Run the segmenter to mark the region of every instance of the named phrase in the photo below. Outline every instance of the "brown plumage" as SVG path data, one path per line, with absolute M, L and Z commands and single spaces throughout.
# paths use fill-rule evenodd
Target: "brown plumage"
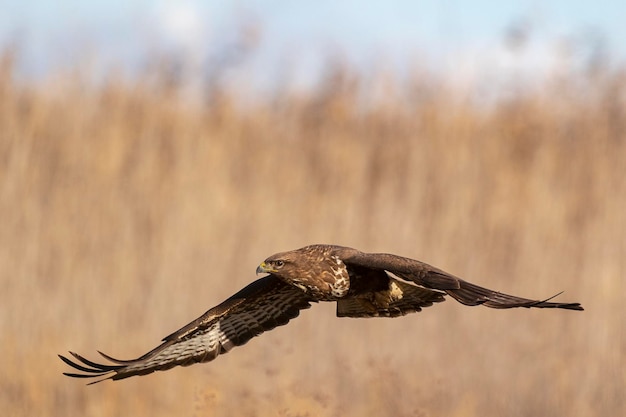
M 312 245 L 297 250 L 275 254 L 260 264 L 256 272 L 270 274 L 254 282 L 192 322 L 163 339 L 163 343 L 151 351 L 134 360 L 119 360 L 98 352 L 113 364 L 96 363 L 70 351 L 75 361 L 59 355 L 64 362 L 82 373 L 64 373 L 70 377 L 85 378 L 103 377 L 115 380 L 191 364 L 210 361 L 234 347 L 243 345 L 253 337 L 284 324 L 299 315 L 300 310 L 309 308 L 311 302 L 337 301 L 337 317 L 395 317 L 418 311 L 435 303 L 443 301 L 446 294 L 463 304 L 472 306 L 479 305 L 500 309 L 520 307 L 535 308 L 557 308 L 573 310 L 584 310 L 579 303 L 560 303 L 547 300 L 533 300 L 505 294 L 475 285 L 422 262 L 390 254 L 367 254 L 351 248 L 331 245 Z

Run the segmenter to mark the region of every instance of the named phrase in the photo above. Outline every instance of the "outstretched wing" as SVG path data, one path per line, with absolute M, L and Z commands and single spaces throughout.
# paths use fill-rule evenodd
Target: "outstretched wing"
M 108 377 L 94 382 L 99 382 L 105 379 L 117 380 L 137 375 L 143 375 L 177 366 L 186 366 L 196 363 L 211 361 L 219 355 L 227 352 L 233 347 L 243 345 L 255 336 L 288 322 L 299 315 L 300 310 L 309 308 L 311 299 L 298 289 L 283 282 L 273 275 L 269 275 L 252 283 L 219 305 L 211 309 L 197 319 L 163 339 L 163 343 L 151 351 L 134 360 L 119 360 L 98 352 L 113 364 L 102 364 L 90 361 L 75 353 L 70 352 L 75 361 L 59 355 L 63 362 L 84 373 L 64 373 L 68 376 L 80 378 L 94 378 L 109 375 Z
M 346 264 L 388 271 L 401 278 L 415 283 L 423 287 L 443 291 L 461 303 L 469 306 L 482 305 L 493 308 L 503 309 L 519 307 L 536 308 L 558 308 L 574 310 L 584 310 L 579 303 L 567 303 L 549 302 L 554 296 L 544 300 L 533 300 L 506 294 L 478 286 L 463 280 L 434 267 L 419 261 L 390 254 L 372 254 L 364 253 L 354 250 L 347 250 L 342 254 L 338 254 Z

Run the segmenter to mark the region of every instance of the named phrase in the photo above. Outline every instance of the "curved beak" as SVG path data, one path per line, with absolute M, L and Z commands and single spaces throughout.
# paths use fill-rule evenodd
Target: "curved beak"
M 256 273 L 257 275 L 261 273 L 270 273 L 271 271 L 267 269 L 267 266 L 265 262 L 262 262 L 256 269 Z

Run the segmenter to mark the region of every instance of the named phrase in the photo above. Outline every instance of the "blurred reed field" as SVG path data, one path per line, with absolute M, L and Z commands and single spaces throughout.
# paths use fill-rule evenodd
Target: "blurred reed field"
M 442 80 L 419 77 L 396 88 L 381 79 L 364 79 L 346 67 L 332 66 L 318 89 L 309 93 L 282 91 L 251 105 L 242 105 L 228 88 L 213 89 L 203 102 L 187 100 L 176 83 L 154 73 L 133 82 L 113 74 L 97 85 L 86 81 L 85 73 L 55 74 L 41 82 L 18 82 L 10 53 L 5 53 L 0 73 L 0 188 L 1 354 L 0 403 L 6 416 L 58 415 L 307 416 L 555 416 L 624 415 L 626 411 L 626 310 L 624 306 L 626 263 L 626 77 L 622 68 L 585 79 L 572 76 L 548 81 L 539 89 L 507 96 L 491 106 L 482 106 Z M 395 253 L 422 260 L 478 284 L 529 298 L 547 297 L 564 290 L 558 300 L 582 302 L 586 312 L 517 309 L 509 311 L 464 307 L 453 300 L 398 319 L 336 319 L 333 304 L 318 304 L 287 325 L 269 332 L 211 363 L 87 387 L 60 374 L 68 369 L 55 355 L 71 350 L 97 360 L 96 348 L 120 358 L 135 358 L 156 346 L 159 340 L 254 280 L 255 266 L 268 255 L 314 243 L 337 243 L 368 251 Z M 378 98 L 363 102 L 363 92 L 377 90 Z

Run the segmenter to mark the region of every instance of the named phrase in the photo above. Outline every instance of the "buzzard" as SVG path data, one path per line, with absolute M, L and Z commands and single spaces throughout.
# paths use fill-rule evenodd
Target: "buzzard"
M 236 346 L 243 345 L 255 336 L 288 322 L 299 315 L 300 310 L 309 308 L 312 302 L 333 301 L 337 302 L 337 317 L 396 317 L 415 312 L 444 300 L 445 294 L 468 306 L 482 305 L 500 309 L 522 307 L 531 308 L 557 308 L 583 311 L 580 303 L 563 303 L 546 300 L 533 300 L 510 295 L 477 286 L 420 261 L 384 253 L 364 253 L 352 248 L 332 245 L 312 245 L 303 248 L 270 256 L 257 267 L 256 272 L 269 274 L 252 283 L 187 325 L 165 337 L 160 345 L 149 352 L 134 360 L 120 360 L 99 352 L 110 364 L 96 363 L 70 351 L 75 361 L 59 355 L 63 362 L 83 373 L 64 373 L 68 376 L 80 378 L 102 378 L 91 383 L 109 379 L 116 380 L 212 360 Z

